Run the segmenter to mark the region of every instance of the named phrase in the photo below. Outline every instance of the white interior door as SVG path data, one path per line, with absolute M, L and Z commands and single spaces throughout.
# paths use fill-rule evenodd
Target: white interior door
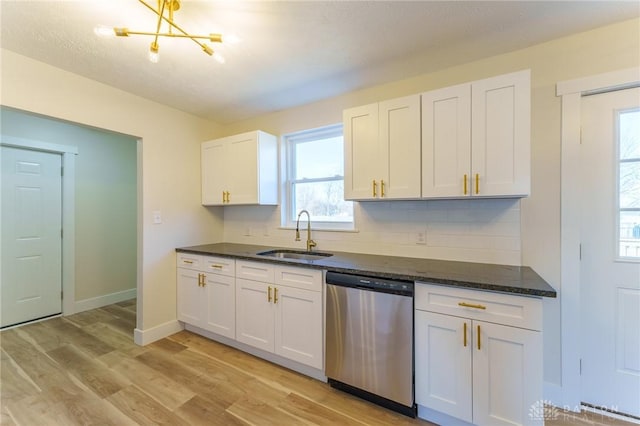
M 1 224 L 2 228 L 1 291 L 0 295 L 1 303 L 0 326 L 6 326 L 61 313 L 62 271 L 61 267 L 62 253 L 62 216 L 61 209 L 62 195 L 61 174 L 62 160 L 61 155 L 7 147 L 2 147 L 2 210 Z
M 581 160 L 582 179 L 581 256 L 581 382 L 581 400 L 591 405 L 640 417 L 640 88 L 583 97 Z

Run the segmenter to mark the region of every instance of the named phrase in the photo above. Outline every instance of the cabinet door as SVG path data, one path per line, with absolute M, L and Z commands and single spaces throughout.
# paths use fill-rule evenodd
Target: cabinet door
M 470 168 L 471 164 L 471 88 L 470 83 L 432 91 L 422 94 L 422 197 L 454 197 L 469 196 L 471 192 Z
M 278 286 L 274 301 L 276 307 L 275 326 L 275 352 L 279 355 L 318 369 L 323 369 L 323 344 L 322 321 L 322 296 L 321 292 Z
M 258 204 L 258 165 L 257 132 L 250 132 L 228 138 L 227 144 L 227 154 L 225 159 L 228 172 L 227 178 L 229 195 L 228 204 Z
M 472 83 L 472 163 L 473 195 L 486 196 L 521 196 L 528 195 L 530 191 L 530 72 L 528 70 L 478 81 Z
M 416 310 L 415 315 L 415 392 L 416 403 L 466 421 L 472 423 L 472 362 L 471 321 L 463 318 Z
M 203 143 L 201 144 L 201 152 L 202 205 L 223 205 L 223 192 L 228 190 L 226 187 L 226 148 L 225 139 L 222 139 Z
M 376 199 L 380 193 L 379 151 L 378 124 L 378 103 L 345 110 L 343 114 L 344 134 L 344 159 L 345 163 L 344 174 L 344 194 L 346 200 L 367 200 Z M 377 188 L 374 194 L 374 180 L 376 181 Z
M 270 352 L 274 352 L 274 318 L 272 298 L 273 296 L 273 286 L 266 283 L 236 278 L 236 340 L 254 347 Z
M 543 396 L 542 389 L 542 337 L 541 332 L 473 320 L 473 418 L 475 424 L 496 426 L 505 425 L 542 425 L 541 415 L 539 419 L 530 415 L 530 409 L 538 407 Z
M 379 140 L 380 146 L 378 175 L 377 177 L 380 181 L 380 198 L 399 199 L 420 198 L 421 171 L 420 148 L 420 95 L 413 95 L 379 103 Z
M 205 322 L 207 305 L 205 289 L 200 285 L 200 272 L 193 270 L 182 268 L 177 268 L 177 316 L 178 320 L 199 327 L 203 327 Z
M 230 338 L 235 340 L 235 277 L 208 273 L 210 274 L 206 274 L 205 283 L 207 299 L 207 315 L 205 328 L 210 331 Z

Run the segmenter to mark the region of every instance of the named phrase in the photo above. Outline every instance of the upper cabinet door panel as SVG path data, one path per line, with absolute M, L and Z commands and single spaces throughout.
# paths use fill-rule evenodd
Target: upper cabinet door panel
M 224 140 L 214 140 L 216 141 L 206 142 L 201 145 L 201 172 L 202 182 L 201 186 L 202 196 L 202 205 L 223 205 L 223 193 L 225 190 L 225 176 L 226 172 L 225 165 L 225 159 L 226 145 Z
M 472 88 L 472 161 L 473 195 L 486 196 L 524 196 L 530 193 L 530 71 L 526 70 L 474 82 Z
M 228 180 L 227 185 L 229 193 L 229 204 L 256 204 L 258 197 L 258 166 L 257 135 L 253 132 L 248 134 L 242 134 L 237 136 L 231 137 L 228 143 L 228 149 L 227 160 L 228 168 L 232 171 L 233 179 Z
M 380 198 L 397 199 L 420 198 L 420 178 L 421 174 L 420 151 L 420 95 L 413 95 L 379 103 L 379 120 L 380 156 L 381 164 L 379 171 L 379 179 L 385 181 L 380 183 Z
M 455 197 L 468 196 L 470 192 L 469 170 L 471 163 L 471 84 L 463 84 L 428 92 L 422 94 L 422 197 Z
M 379 167 L 378 110 L 378 103 L 345 110 L 343 114 L 344 132 L 344 154 L 345 168 L 344 187 L 345 199 L 358 199 L 363 200 L 376 198 L 373 192 L 373 180 L 380 180 L 377 176 Z

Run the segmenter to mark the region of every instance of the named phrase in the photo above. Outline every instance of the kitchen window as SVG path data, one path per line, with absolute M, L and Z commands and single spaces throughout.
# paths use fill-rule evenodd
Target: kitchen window
M 344 200 L 344 190 L 343 129 L 341 124 L 284 135 L 283 142 L 286 170 L 283 171 L 282 227 L 295 227 L 298 214 L 301 210 L 307 210 L 310 215 L 313 229 L 342 230 L 354 230 L 353 202 Z M 306 227 L 306 216 L 302 216 L 304 221 Z
M 631 109 L 617 112 L 618 178 L 618 258 L 625 260 L 640 260 L 640 109 Z

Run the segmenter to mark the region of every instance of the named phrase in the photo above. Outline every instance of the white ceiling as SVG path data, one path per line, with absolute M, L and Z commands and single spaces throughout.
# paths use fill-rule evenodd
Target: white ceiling
M 569 34 L 640 16 L 640 2 L 636 1 L 325 1 L 184 1 L 174 20 L 191 34 L 235 33 L 243 41 L 235 45 L 212 46 L 227 58 L 223 66 L 201 51 L 194 42 L 184 39 L 160 39 L 160 63 L 154 64 L 147 59 L 150 37 L 101 38 L 92 33 L 95 25 L 122 26 L 143 31 L 154 31 L 155 15 L 136 0 L 86 0 L 66 1 L 0 0 L 1 44 L 4 48 L 178 109 L 222 123 L 232 122 L 269 112 L 293 107 L 359 89 L 405 78 L 525 47 Z M 155 6 L 155 0 L 146 1 Z

